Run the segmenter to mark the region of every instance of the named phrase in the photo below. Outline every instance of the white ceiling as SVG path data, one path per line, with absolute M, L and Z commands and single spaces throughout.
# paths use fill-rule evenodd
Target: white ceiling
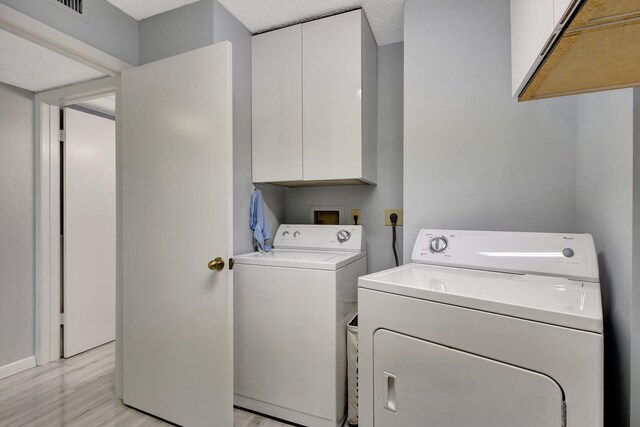
M 104 74 L 91 68 L 6 31 L 0 30 L 0 82 L 36 92 L 64 86 L 79 82 L 91 80 L 105 76 Z
M 404 8 L 404 0 L 219 0 L 224 6 L 254 34 L 276 28 L 313 19 L 343 11 L 362 7 L 365 11 L 378 45 L 384 45 L 398 42 L 403 40 Z
M 137 20 L 141 20 L 170 10 L 178 8 L 191 3 L 194 3 L 199 0 L 107 0 L 112 4 L 132 17 Z
M 343 11 L 362 7 L 365 11 L 378 45 L 384 45 L 402 41 L 404 20 L 403 16 L 404 0 L 218 0 L 226 8 L 254 34 L 265 31 L 337 13 Z M 192 3 L 197 0 L 107 0 L 126 13 L 138 20 Z
M 116 100 L 115 95 L 97 99 L 80 102 L 76 105 L 113 116 L 115 116 L 116 112 L 115 110 L 116 106 Z

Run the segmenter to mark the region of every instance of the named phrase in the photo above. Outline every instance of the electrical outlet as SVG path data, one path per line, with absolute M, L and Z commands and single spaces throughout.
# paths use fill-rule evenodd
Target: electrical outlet
M 351 212 L 351 224 L 354 225 L 360 225 L 362 224 L 362 220 L 361 209 L 352 209 Z M 357 223 L 355 220 L 355 216 L 357 216 Z
M 398 208 L 394 209 L 385 209 L 385 226 L 389 226 L 393 225 L 391 223 L 390 216 L 392 213 L 396 213 L 398 215 L 397 226 L 402 226 L 403 224 L 403 209 L 401 208 Z

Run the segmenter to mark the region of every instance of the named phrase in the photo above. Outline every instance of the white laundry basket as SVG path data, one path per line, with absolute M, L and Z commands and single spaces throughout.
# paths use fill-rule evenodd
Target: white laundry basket
M 348 397 L 347 420 L 349 426 L 358 426 L 358 319 L 357 312 L 348 323 L 347 328 L 347 381 Z

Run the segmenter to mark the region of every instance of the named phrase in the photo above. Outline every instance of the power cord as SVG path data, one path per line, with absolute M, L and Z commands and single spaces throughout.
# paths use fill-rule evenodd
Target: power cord
M 396 247 L 397 236 L 396 232 L 396 228 L 398 219 L 398 215 L 395 213 L 391 213 L 390 215 L 390 219 L 392 227 L 392 247 L 394 255 L 396 266 L 399 266 L 399 260 Z

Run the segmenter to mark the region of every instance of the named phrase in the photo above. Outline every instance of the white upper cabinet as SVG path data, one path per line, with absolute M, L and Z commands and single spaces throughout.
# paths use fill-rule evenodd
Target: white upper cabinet
M 351 179 L 375 182 L 376 167 L 375 156 L 377 132 L 367 132 L 376 125 L 377 105 L 377 58 L 376 45 L 363 13 L 359 10 L 303 24 L 303 151 L 304 179 L 313 181 L 320 180 Z
M 512 88 L 514 96 L 518 94 L 521 85 L 527 78 L 532 67 L 542 52 L 544 46 L 554 30 L 554 0 L 511 0 L 511 44 L 512 66 Z
M 512 65 L 512 88 L 514 96 L 518 96 L 547 54 L 566 23 L 571 11 L 575 8 L 578 0 L 510 0 L 511 14 L 511 43 Z
M 253 182 L 259 182 L 302 181 L 302 51 L 302 28 L 300 24 L 290 27 L 254 36 L 252 40 L 252 159 Z
M 554 27 L 560 25 L 564 25 L 566 19 L 569 11 L 578 0 L 554 0 Z
M 640 86 L 639 48 L 640 32 L 640 0 L 510 0 L 511 12 L 512 90 L 519 101 L 523 101 Z
M 377 46 L 364 14 L 361 9 L 255 36 L 253 42 L 253 182 L 268 182 L 291 186 L 333 184 L 375 183 L 377 162 Z

